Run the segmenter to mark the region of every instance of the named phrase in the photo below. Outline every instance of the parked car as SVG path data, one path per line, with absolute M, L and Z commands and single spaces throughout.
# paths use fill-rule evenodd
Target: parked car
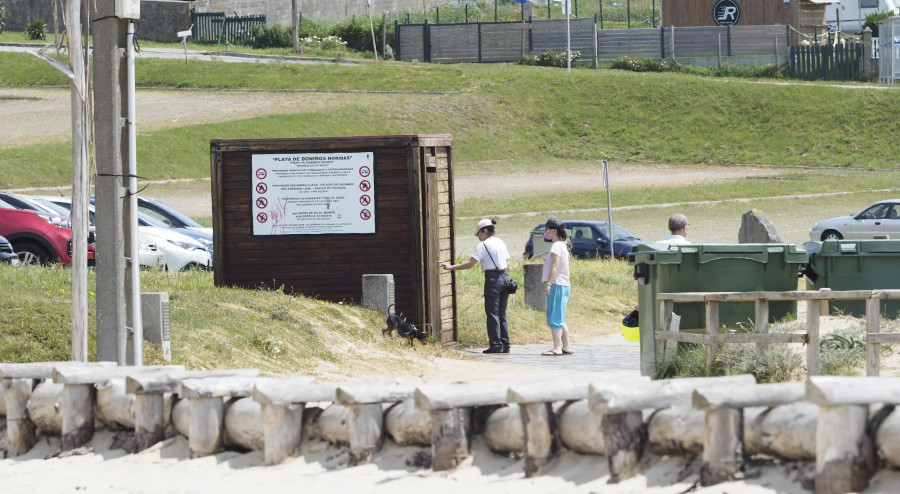
M 0 262 L 4 262 L 9 263 L 15 265 L 19 264 L 19 260 L 18 256 L 14 251 L 10 242 L 4 237 L 0 236 Z
M 190 237 L 182 234 L 174 229 L 152 226 L 151 221 L 139 214 L 138 221 L 138 233 L 140 242 L 146 244 L 155 244 L 164 255 L 167 269 L 171 271 L 179 271 L 196 268 L 203 269 L 208 269 L 212 267 L 212 258 L 208 249 L 202 244 Z M 71 199 L 67 197 L 41 196 L 40 200 L 46 200 L 67 209 L 71 207 Z M 95 214 L 94 206 L 90 206 L 90 222 L 94 224 Z
M 809 233 L 811 241 L 822 241 L 830 239 L 883 239 L 900 238 L 900 199 L 892 199 L 877 202 L 852 215 L 836 217 L 818 222 Z
M 71 245 L 72 237 L 71 224 L 68 218 L 58 214 L 26 210 L 19 210 L 10 204 L 0 200 L 0 235 L 6 238 L 18 256 L 21 263 L 29 265 L 43 265 L 55 262 L 59 262 L 63 264 L 71 264 Z M 88 263 L 93 264 L 94 254 L 92 245 L 88 245 Z
M 587 220 L 564 220 L 571 243 L 571 250 L 573 257 L 583 259 L 587 258 L 608 257 L 609 251 L 608 222 Z M 633 246 L 646 243 L 613 222 L 612 229 L 614 243 L 613 248 L 616 258 L 623 258 L 627 256 Z M 526 243 L 523 257 L 527 259 L 533 256 L 532 236 L 530 235 Z M 531 233 L 539 233 L 544 231 L 547 223 L 542 223 L 533 229 Z

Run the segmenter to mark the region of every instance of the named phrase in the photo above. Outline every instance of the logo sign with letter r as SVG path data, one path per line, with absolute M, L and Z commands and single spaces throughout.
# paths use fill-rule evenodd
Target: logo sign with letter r
M 737 24 L 740 17 L 740 9 L 737 3 L 733 0 L 719 0 L 715 5 L 713 11 L 713 16 L 717 25 L 722 26 L 732 26 Z

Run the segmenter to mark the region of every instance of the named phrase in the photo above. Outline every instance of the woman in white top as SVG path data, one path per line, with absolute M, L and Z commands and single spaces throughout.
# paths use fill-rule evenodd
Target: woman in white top
M 567 236 L 564 223 L 555 217 L 550 217 L 546 223 L 544 240 L 554 242 L 545 259 L 542 274 L 542 280 L 544 284 L 544 293 L 547 297 L 546 306 L 547 323 L 551 330 L 554 345 L 553 349 L 542 353 L 542 355 L 555 356 L 573 353 L 569 343 L 569 333 L 566 321 L 566 310 L 570 292 L 569 271 L 569 254 L 566 242 Z
M 478 223 L 474 234 L 481 241 L 468 261 L 464 263 L 453 265 L 442 263 L 444 269 L 449 271 L 472 268 L 476 263 L 480 263 L 485 276 L 484 287 L 485 310 L 487 321 L 487 334 L 491 346 L 482 353 L 509 353 L 510 345 L 507 318 L 508 293 L 506 289 L 509 253 L 505 244 L 502 240 L 494 236 L 496 220 L 484 219 Z

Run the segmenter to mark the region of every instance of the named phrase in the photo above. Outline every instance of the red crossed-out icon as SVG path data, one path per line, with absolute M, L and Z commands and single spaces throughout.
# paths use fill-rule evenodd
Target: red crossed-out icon
M 371 188 L 371 184 L 368 180 L 363 180 L 362 182 L 361 180 L 359 187 L 361 191 L 366 192 L 370 190 Z
M 371 202 L 371 197 L 368 195 L 362 195 L 359 200 L 360 204 L 363 206 L 368 206 Z
M 263 194 L 267 192 L 267 185 L 263 182 L 261 182 L 257 184 L 256 188 L 256 192 L 260 194 Z
M 371 218 L 372 214 L 371 213 L 368 209 L 365 209 L 361 210 L 360 215 L 361 219 L 366 220 L 372 219 Z
M 256 217 L 258 222 L 261 223 L 266 223 L 268 219 L 267 213 L 261 212 L 259 213 L 258 213 Z
M 264 168 L 260 168 L 256 170 L 256 177 L 261 180 L 266 178 L 267 174 L 267 172 Z
M 268 203 L 267 199 L 265 197 L 261 197 L 256 200 L 256 206 L 261 209 L 266 207 Z

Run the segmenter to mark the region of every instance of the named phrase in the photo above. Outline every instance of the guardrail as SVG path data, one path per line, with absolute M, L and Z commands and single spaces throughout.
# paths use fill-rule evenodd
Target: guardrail
M 879 356 L 881 344 L 900 343 L 900 333 L 881 333 L 880 300 L 900 300 L 900 290 L 867 290 L 837 291 L 824 290 L 820 291 L 752 292 L 703 292 L 661 293 L 657 295 L 660 305 L 660 322 L 654 338 L 661 342 L 661 353 L 665 353 L 666 341 L 697 343 L 705 345 L 707 354 L 707 366 L 712 366 L 719 345 L 729 343 L 756 343 L 761 354 L 766 352 L 768 343 L 807 343 L 807 369 L 810 376 L 820 375 L 819 357 L 820 345 L 819 324 L 821 305 L 815 302 L 838 300 L 866 300 L 866 337 L 867 353 L 866 376 L 878 376 L 880 367 Z M 806 333 L 769 333 L 769 301 L 802 301 L 807 301 Z M 737 333 L 719 334 L 719 303 L 756 302 L 754 333 Z M 704 303 L 706 308 L 706 319 L 705 334 L 683 333 L 671 325 L 674 303 Z

